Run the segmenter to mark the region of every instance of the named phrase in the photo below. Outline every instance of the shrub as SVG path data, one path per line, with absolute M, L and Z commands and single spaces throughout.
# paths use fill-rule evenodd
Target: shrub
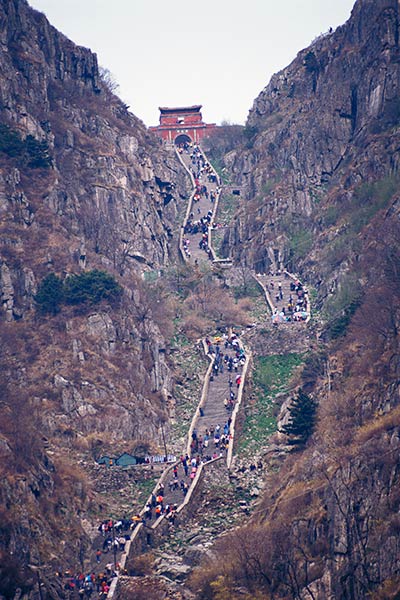
M 52 166 L 52 160 L 49 154 L 48 146 L 45 140 L 38 142 L 32 135 L 28 135 L 24 142 L 25 150 L 25 158 L 26 166 L 33 168 L 48 168 Z
M 27 570 L 26 566 L 22 564 L 23 562 L 21 558 L 14 555 L 12 556 L 8 553 L 2 550 L 0 553 L 0 594 L 6 598 L 14 598 L 17 591 L 18 591 L 24 595 L 30 590 L 30 574 Z
M 355 298 L 344 310 L 342 315 L 336 317 L 329 325 L 328 329 L 331 339 L 336 339 L 344 335 L 350 323 L 351 318 L 361 303 L 361 298 Z
M 321 351 L 315 352 L 308 352 L 306 356 L 302 373 L 303 388 L 310 390 L 313 388 L 318 378 L 324 374 L 325 363 L 326 357 L 323 351 L 319 350 Z
M 23 146 L 22 140 L 18 134 L 7 126 L 0 124 L 0 151 L 6 154 L 11 157 L 15 157 L 21 154 Z
M 315 425 L 316 415 L 316 402 L 307 394 L 300 389 L 296 398 L 293 399 L 291 404 L 288 409 L 290 414 L 289 420 L 287 424 L 282 426 L 281 432 L 289 436 L 288 445 L 301 445 L 305 443 L 312 433 Z
M 205 149 L 210 158 L 213 162 L 216 161 L 221 166 L 223 166 L 223 156 L 235 148 L 240 146 L 243 142 L 243 133 L 244 127 L 241 125 L 222 122 L 221 125 L 214 130 L 205 138 L 204 143 Z
M 58 313 L 60 309 L 60 305 L 64 297 L 62 280 L 52 272 L 44 278 L 39 286 L 38 291 L 34 299 L 37 305 L 39 312 L 44 313 L 49 313 L 54 315 Z
M 105 299 L 112 301 L 118 299 L 122 293 L 122 288 L 111 275 L 99 270 L 94 270 L 77 275 L 73 275 L 67 278 L 64 284 L 64 294 L 65 302 L 72 305 L 81 304 L 95 304 Z
M 258 131 L 257 127 L 253 126 L 246 125 L 243 131 L 243 133 L 246 143 L 246 148 L 248 149 L 252 149 L 254 145 L 254 143 L 258 133 Z
M 307 256 L 312 247 L 313 243 L 313 237 L 312 233 L 310 229 L 302 228 L 296 228 L 296 230 L 291 233 L 289 240 L 289 245 L 290 257 L 291 265 L 294 261 L 296 263 L 301 259 Z
M 357 278 L 357 274 L 351 273 L 343 278 L 335 296 L 328 300 L 325 306 L 325 314 L 328 320 L 327 329 L 328 336 L 332 339 L 337 339 L 345 334 L 352 317 L 361 304 L 363 296 L 363 291 Z
M 39 312 L 51 314 L 55 315 L 59 312 L 61 303 L 65 303 L 73 305 L 91 305 L 96 304 L 104 300 L 114 301 L 120 298 L 122 294 L 122 288 L 111 275 L 99 270 L 93 270 L 77 275 L 72 275 L 62 282 L 60 278 L 53 273 L 45 277 L 42 281 L 39 286 L 38 292 L 35 297 L 35 301 Z
M 0 123 L 0 151 L 12 158 L 17 158 L 20 165 L 32 168 L 48 168 L 52 166 L 52 159 L 50 156 L 48 146 L 46 140 L 38 141 L 31 135 L 29 135 L 23 140 L 18 132 L 13 130 L 6 125 Z

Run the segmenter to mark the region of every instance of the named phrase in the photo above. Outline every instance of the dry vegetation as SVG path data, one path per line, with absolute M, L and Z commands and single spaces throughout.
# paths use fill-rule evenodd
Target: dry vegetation
M 364 252 L 354 267 L 363 285 L 361 300 L 340 336 L 317 351 L 306 362 L 303 381 L 319 399 L 317 429 L 304 451 L 291 453 L 281 465 L 278 478 L 272 472 L 266 483 L 266 492 L 248 525 L 232 532 L 217 542 L 214 556 L 193 572 L 189 583 L 199 599 L 244 598 L 276 598 L 298 597 L 307 592 L 311 598 L 323 597 L 328 591 L 322 580 L 328 560 L 332 560 L 333 589 L 336 597 L 364 597 L 376 587 L 371 597 L 392 599 L 397 597 L 396 558 L 399 554 L 398 527 L 400 461 L 398 388 L 400 379 L 398 342 L 400 281 L 400 257 L 398 247 L 399 232 L 389 209 L 374 216 L 374 229 L 364 231 Z M 383 538 L 386 546 L 385 559 L 380 548 Z M 386 583 L 378 589 L 377 584 L 387 578 Z

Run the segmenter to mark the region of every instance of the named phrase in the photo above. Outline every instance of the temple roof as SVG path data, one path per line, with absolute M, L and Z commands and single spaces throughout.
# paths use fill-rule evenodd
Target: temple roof
M 176 107 L 172 108 L 168 107 L 159 107 L 159 109 L 162 114 L 171 113 L 182 113 L 195 112 L 199 112 L 202 107 L 202 105 L 192 105 L 194 106 L 184 107 Z

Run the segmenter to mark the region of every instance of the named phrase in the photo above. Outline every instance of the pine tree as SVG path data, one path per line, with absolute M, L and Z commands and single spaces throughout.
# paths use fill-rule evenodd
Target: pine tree
M 293 400 L 288 410 L 289 410 L 290 416 L 287 424 L 282 427 L 281 432 L 289 436 L 293 436 L 288 440 L 288 444 L 293 445 L 301 445 L 305 443 L 312 433 L 315 425 L 317 404 L 312 398 L 300 389 L 297 395 Z
M 64 298 L 66 303 L 74 305 L 81 304 L 95 304 L 105 300 L 113 301 L 118 299 L 122 294 L 122 288 L 111 275 L 103 271 L 94 269 L 96 270 L 85 272 L 78 275 L 72 275 L 65 280 L 64 285 Z
M 49 313 L 54 315 L 58 313 L 60 309 L 60 304 L 63 300 L 63 285 L 61 279 L 53 273 L 51 273 L 44 278 L 40 284 L 35 299 L 39 311 L 43 313 Z

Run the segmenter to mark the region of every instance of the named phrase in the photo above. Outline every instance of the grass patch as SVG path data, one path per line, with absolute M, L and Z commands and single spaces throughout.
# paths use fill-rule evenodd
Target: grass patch
M 238 445 L 235 452 L 244 456 L 254 456 L 259 449 L 267 446 L 269 438 L 276 430 L 276 413 L 274 401 L 276 395 L 287 390 L 289 382 L 296 368 L 304 362 L 304 355 L 296 353 L 292 353 L 284 355 L 274 355 L 256 358 L 254 365 L 254 374 L 253 379 L 255 391 L 255 401 L 246 407 L 246 416 Z
M 304 228 L 298 230 L 291 235 L 289 241 L 291 260 L 297 262 L 303 258 L 307 255 L 311 248 L 313 243 L 313 239 L 312 232 L 308 229 Z
M 157 270 L 152 270 L 150 271 L 144 271 L 143 276 L 144 281 L 147 283 L 155 283 L 159 278 L 159 271 Z
M 398 189 L 400 178 L 396 176 L 389 176 L 372 183 L 365 183 L 358 187 L 350 198 L 339 206 L 331 206 L 326 209 L 324 217 L 327 226 L 334 225 L 340 226 L 339 233 L 327 246 L 325 252 L 326 256 L 325 260 L 334 268 L 348 258 L 351 253 L 362 253 L 362 242 L 358 234 L 368 225 L 379 211 L 387 208 Z
M 160 474 L 158 473 L 153 477 L 140 481 L 137 483 L 133 484 L 132 489 L 135 495 L 136 502 L 140 505 L 144 505 L 148 499 L 158 480 Z

